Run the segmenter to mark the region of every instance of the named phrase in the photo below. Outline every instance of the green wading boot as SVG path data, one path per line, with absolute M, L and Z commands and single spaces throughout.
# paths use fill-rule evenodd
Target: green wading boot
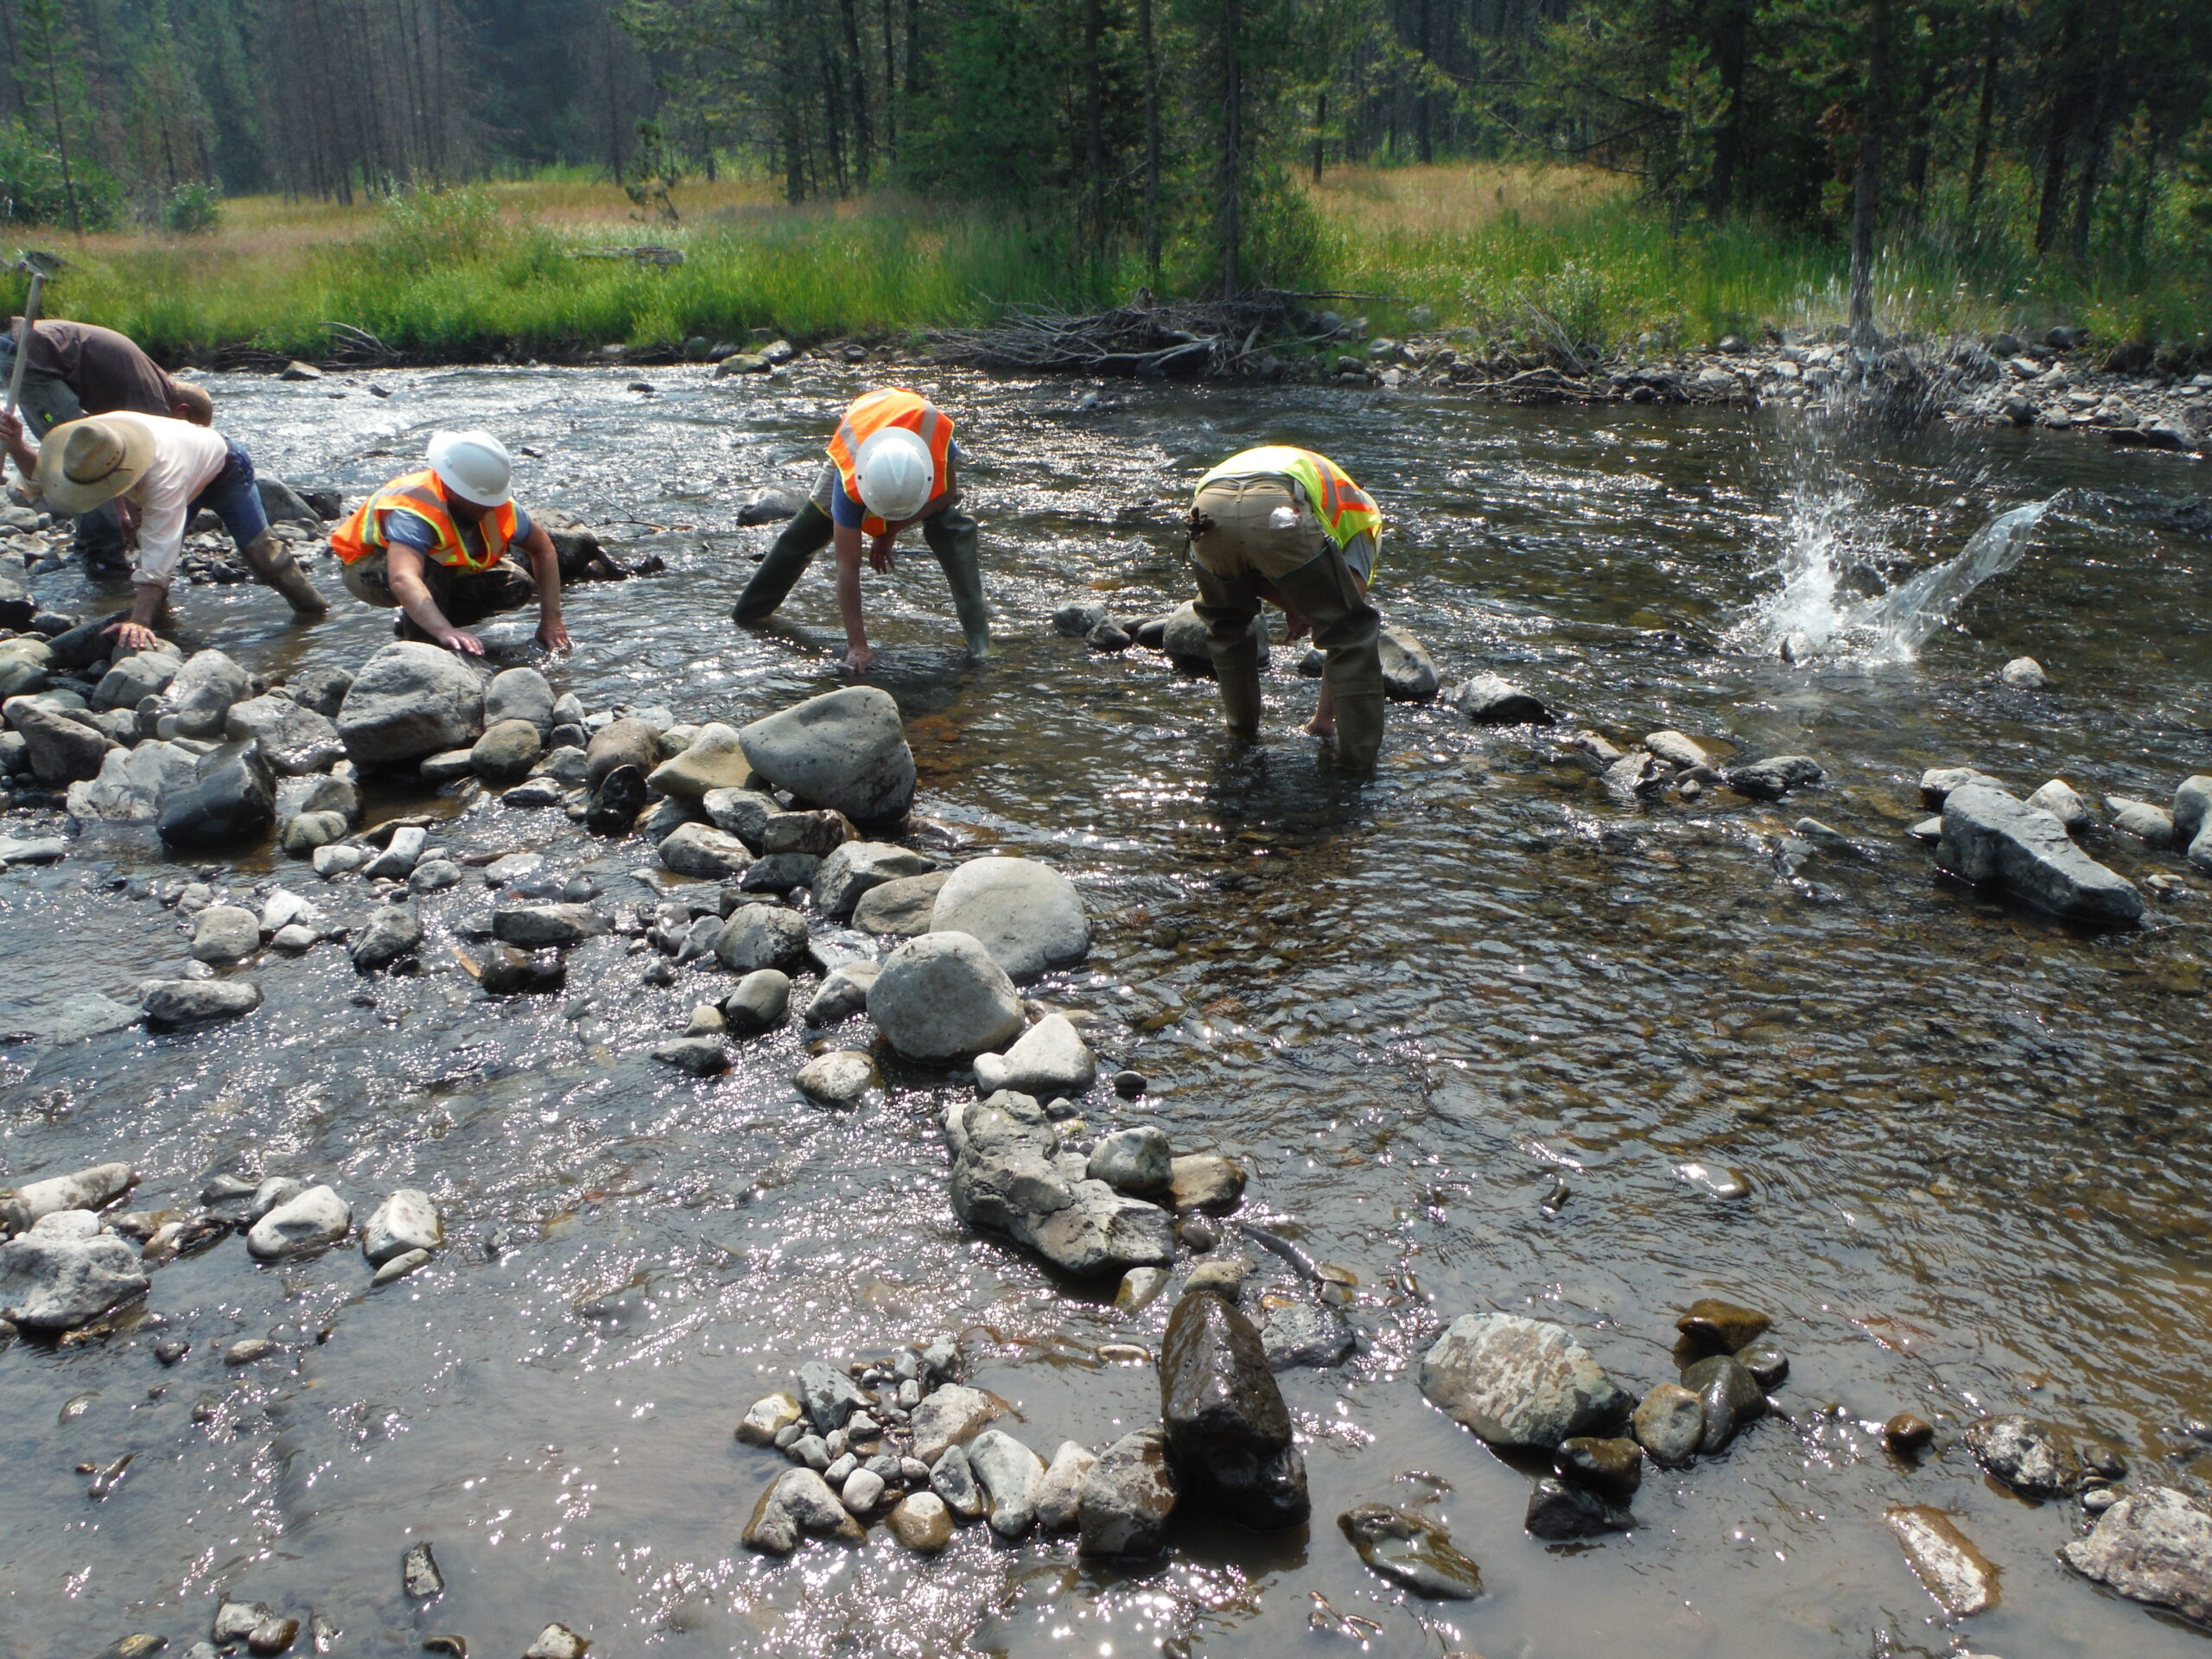
M 258 581 L 284 598 L 296 614 L 315 616 L 327 613 L 329 603 L 289 553 L 279 548 L 272 537 L 264 532 L 238 551 L 245 563 Z
M 1255 631 L 1248 627 L 1235 643 L 1227 645 L 1210 638 L 1209 645 L 1219 686 L 1227 728 L 1233 736 L 1248 740 L 1257 738 L 1264 707 L 1259 664 L 1260 645 Z
M 1367 772 L 1376 768 L 1384 730 L 1387 704 L 1384 694 L 1379 691 L 1351 693 L 1339 690 L 1336 696 L 1336 759 L 1347 770 Z
M 944 569 L 969 654 L 978 660 L 989 654 L 988 613 L 980 575 L 979 528 L 976 519 L 957 506 L 950 506 L 923 522 L 924 539 Z
M 741 626 L 752 626 L 764 621 L 776 611 L 819 551 L 834 537 L 834 525 L 831 518 L 810 499 L 779 536 L 730 613 L 734 622 Z
M 1378 756 L 1384 727 L 1386 704 L 1379 650 L 1380 615 L 1362 594 L 1340 555 L 1334 549 L 1274 582 L 1279 592 L 1312 623 L 1314 644 L 1327 654 L 1325 673 L 1335 693 L 1338 728 L 1336 752 L 1338 763 L 1351 770 L 1372 769 Z

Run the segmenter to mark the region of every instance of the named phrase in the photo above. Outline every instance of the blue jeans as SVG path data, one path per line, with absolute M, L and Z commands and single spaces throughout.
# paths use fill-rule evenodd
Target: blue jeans
M 254 466 L 248 451 L 235 439 L 226 438 L 229 458 L 224 470 L 190 503 L 190 512 L 212 511 L 219 516 L 238 549 L 244 549 L 267 531 L 268 523 L 257 484 Z

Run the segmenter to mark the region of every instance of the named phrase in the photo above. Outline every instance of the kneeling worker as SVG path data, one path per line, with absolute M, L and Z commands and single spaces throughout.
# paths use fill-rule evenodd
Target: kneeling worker
M 153 626 L 167 601 L 189 520 L 201 508 L 217 513 L 253 576 L 281 594 L 298 614 L 321 616 L 328 603 L 269 531 L 251 457 L 239 443 L 199 424 L 166 416 L 118 413 L 76 420 L 53 428 L 35 451 L 27 441 L 20 417 L 0 414 L 0 441 L 50 512 L 82 516 L 115 501 L 124 531 L 137 534 L 137 557 L 131 574 L 136 595 L 128 618 L 110 629 L 126 650 L 142 650 L 156 643 Z
M 560 560 L 549 535 L 512 502 L 512 459 L 503 443 L 486 431 L 434 433 L 427 449 L 429 469 L 394 480 L 373 493 L 332 535 L 347 590 L 369 605 L 403 611 L 394 627 L 399 638 L 434 643 L 463 654 L 481 655 L 485 647 L 463 626 L 537 599 L 541 614 L 537 639 L 548 650 L 567 649 L 571 642 L 562 620 Z M 509 555 L 518 544 L 530 557 L 528 570 Z
M 952 421 L 918 394 L 899 387 L 869 391 L 851 405 L 827 448 L 830 464 L 823 469 L 810 499 L 778 538 L 734 607 L 732 619 L 743 626 L 759 624 L 774 613 L 822 547 L 835 543 L 837 601 L 849 642 L 844 664 L 856 674 L 869 671 L 876 657 L 867 639 L 861 598 L 861 560 L 864 534 L 870 563 L 880 573 L 894 568 L 893 544 L 899 533 L 918 522 L 925 542 L 944 570 L 969 655 L 981 658 L 988 650 L 988 622 L 978 566 L 979 525 L 958 504 Z
M 1384 726 L 1385 696 L 1378 643 L 1381 619 L 1365 597 L 1383 522 L 1376 505 L 1335 463 L 1313 452 L 1281 445 L 1249 449 L 1220 464 L 1198 481 L 1191 513 L 1189 550 L 1199 590 L 1196 610 L 1205 623 L 1230 731 L 1242 738 L 1256 736 L 1262 709 L 1257 639 L 1251 628 L 1263 599 L 1279 605 L 1292 619 L 1292 638 L 1310 622 L 1315 643 L 1326 655 L 1321 706 L 1309 731 L 1336 737 L 1338 760 L 1350 769 L 1370 770 L 1377 759 Z

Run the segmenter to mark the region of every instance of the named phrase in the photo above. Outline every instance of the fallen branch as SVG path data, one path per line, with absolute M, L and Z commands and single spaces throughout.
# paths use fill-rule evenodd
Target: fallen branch
M 1157 302 L 1141 294 L 1132 303 L 1096 314 L 1077 315 L 1044 306 L 1012 306 L 995 321 L 978 328 L 941 331 L 931 337 L 937 356 L 947 362 L 1005 370 L 1084 373 L 1142 378 L 1235 378 L 1266 372 L 1271 366 L 1260 342 L 1292 330 L 1294 296 L 1267 290 L 1235 301 Z

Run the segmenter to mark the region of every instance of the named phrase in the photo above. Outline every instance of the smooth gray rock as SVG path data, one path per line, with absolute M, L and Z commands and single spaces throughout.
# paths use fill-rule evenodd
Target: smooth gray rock
M 351 941 L 350 956 L 354 968 L 362 973 L 373 972 L 417 950 L 423 937 L 422 921 L 411 904 L 380 906 L 374 909 Z
M 658 854 L 659 863 L 675 874 L 706 880 L 722 880 L 743 874 L 753 862 L 753 855 L 739 838 L 704 823 L 686 823 L 658 843 Z
M 67 1174 L 25 1183 L 9 1194 L 0 1192 L 0 1198 L 11 1198 L 22 1227 L 50 1215 L 72 1211 L 97 1211 L 113 1203 L 138 1183 L 137 1173 L 125 1162 L 109 1162 Z
M 1022 1029 L 1023 1010 L 1011 980 L 978 940 L 962 932 L 934 931 L 903 944 L 889 955 L 868 992 L 868 1012 L 881 1033 L 901 1054 L 919 1061 L 945 1063 L 1001 1048 Z
M 147 990 L 141 1007 L 148 1023 L 159 1027 L 180 1027 L 241 1017 L 258 1007 L 264 997 L 259 987 L 250 980 L 231 978 L 207 980 L 181 980 L 154 982 Z
M 924 1464 L 935 1465 L 948 1448 L 964 1445 L 982 1429 L 1004 1414 L 1004 1403 L 985 1391 L 951 1382 L 926 1395 L 913 1410 L 910 1421 L 914 1456 Z
M 328 718 L 287 696 L 273 693 L 233 703 L 226 714 L 223 734 L 226 741 L 254 743 L 275 775 L 298 776 L 321 772 L 345 756 L 345 748 L 336 728 Z
M 260 948 L 262 935 L 255 913 L 242 907 L 226 905 L 212 905 L 195 916 L 190 952 L 195 960 L 213 963 L 235 963 L 252 955 Z
M 1078 1494 L 1079 1554 L 1088 1556 L 1141 1558 L 1158 1554 L 1164 1545 L 1166 1528 L 1177 1503 L 1178 1490 L 1165 1432 L 1156 1427 L 1129 1433 L 1107 1448 L 1086 1473 Z
M 288 684 L 296 701 L 326 717 L 335 718 L 354 679 L 352 672 L 335 666 L 306 669 L 290 677 Z
M 1500 1446 L 1553 1450 L 1564 1439 L 1603 1429 L 1627 1414 L 1631 1402 L 1564 1326 L 1513 1314 L 1496 1313 L 1463 1316 L 1452 1323 L 1423 1357 L 1419 1382 L 1425 1397 L 1487 1441 Z
M 763 849 L 766 822 L 783 810 L 772 797 L 752 789 L 716 788 L 706 791 L 699 804 L 715 827 L 737 837 L 756 854 Z
M 1065 1441 L 1057 1448 L 1037 1488 L 1035 1510 L 1037 1522 L 1047 1535 L 1074 1531 L 1078 1522 L 1080 1493 L 1084 1483 L 1097 1460 L 1096 1454 L 1076 1441 Z
M 507 669 L 493 676 L 485 690 L 484 718 L 487 727 L 509 720 L 521 719 L 529 721 L 543 736 L 551 731 L 556 696 L 550 683 L 538 670 L 527 666 Z
M 1685 1465 L 1694 1457 L 1704 1434 L 1705 1407 L 1698 1394 L 1676 1383 L 1663 1382 L 1654 1387 L 1635 1408 L 1632 1419 L 1633 1436 L 1656 1462 L 1669 1467 Z
M 1952 791 L 1970 783 L 1979 784 L 2002 791 L 2006 787 L 2000 780 L 1972 766 L 1929 768 L 1923 772 L 1918 785 L 1922 804 L 1931 808 L 1940 808 Z
M 2031 657 L 2023 656 L 2008 661 L 1999 671 L 1999 677 L 2003 683 L 2014 689 L 2029 690 L 2042 690 L 2048 684 L 2048 677 L 2041 664 Z
M 772 853 L 757 859 L 744 871 L 740 885 L 744 891 L 784 894 L 798 888 L 810 887 L 823 861 L 817 855 L 796 853 Z
M 864 892 L 852 908 L 852 925 L 861 931 L 903 938 L 917 937 L 931 930 L 935 903 L 950 872 L 934 871 L 928 874 L 887 880 Z
M 1943 804 L 1943 836 L 1936 851 L 1938 862 L 1958 877 L 1974 882 L 1998 882 L 2019 897 L 2063 917 L 2115 925 L 2139 920 L 2144 908 L 2141 894 L 2131 882 L 2084 855 L 2069 837 L 2064 825 L 2056 818 L 1985 785 L 1970 784 L 1951 790 Z
M 855 1050 L 829 1051 L 812 1058 L 797 1072 L 793 1081 L 804 1095 L 821 1104 L 844 1107 L 858 1104 L 877 1081 L 874 1061 L 866 1052 Z
M 1777 798 L 1794 789 L 1808 786 L 1824 779 L 1824 769 L 1810 757 L 1784 754 L 1728 767 L 1722 775 L 1730 788 L 1739 793 L 1763 799 Z
M 754 787 L 753 770 L 744 754 L 737 731 L 723 723 L 711 722 L 701 727 L 683 751 L 658 765 L 648 775 L 648 786 L 656 793 L 700 804 L 707 794 L 725 790 L 746 790 Z
M 728 1070 L 732 1063 L 729 1052 L 719 1037 L 709 1035 L 687 1035 L 668 1039 L 654 1046 L 651 1054 L 655 1060 L 699 1077 L 716 1075 Z
M 625 766 L 634 766 L 642 773 L 651 773 L 661 762 L 658 728 L 648 721 L 634 718 L 614 719 L 593 735 L 586 749 L 586 785 L 594 791 L 613 772 Z
M 331 1186 L 320 1184 L 270 1211 L 251 1226 L 247 1237 L 247 1249 L 256 1258 L 265 1260 L 281 1259 L 323 1247 L 344 1237 L 353 1224 L 350 1208 Z
M 2071 834 L 2078 834 L 2093 827 L 2095 822 L 2094 811 L 2089 803 L 2063 779 L 2053 779 L 2042 785 L 2027 798 L 2025 804 L 2029 807 L 2050 813 Z
M 966 1448 L 967 1462 L 987 1500 L 989 1523 L 993 1530 L 1006 1538 L 1020 1537 L 1035 1522 L 1039 1493 L 1046 1466 L 1033 1450 L 1001 1429 L 990 1428 L 980 1432 Z
M 133 653 L 114 659 L 96 689 L 91 703 L 94 709 L 135 709 L 144 698 L 162 693 L 169 686 L 182 666 L 182 659 L 168 649 L 162 648 Z
M 398 640 L 378 650 L 362 667 L 340 704 L 336 724 L 350 756 L 363 764 L 411 761 L 442 750 L 472 745 L 484 727 L 484 688 L 477 672 L 453 652 L 426 644 Z
M 842 965 L 827 976 L 807 1005 L 804 1016 L 806 1024 L 818 1026 L 836 1023 L 866 1011 L 868 995 L 880 969 L 875 963 Z
M 2122 797 L 2107 795 L 2105 800 L 2114 828 L 2136 836 L 2152 848 L 2165 851 L 2180 844 L 2175 823 L 2169 810 L 2156 804 Z
M 174 736 L 210 740 L 221 737 L 226 714 L 232 704 L 251 696 L 251 680 L 244 669 L 219 650 L 202 650 L 186 660 L 162 696 L 165 723 L 173 719 L 175 728 L 159 733 L 165 739 Z
M 1081 899 L 1071 881 L 1052 868 L 1026 858 L 985 857 L 961 865 L 951 873 L 939 893 L 932 913 L 931 931 L 964 933 L 976 938 L 1010 976 L 1019 981 L 1082 961 L 1090 949 L 1090 926 Z
M 110 739 L 91 726 L 67 717 L 26 698 L 11 699 L 7 708 L 10 722 L 26 742 L 31 772 L 39 782 L 52 789 L 96 779 L 101 772 L 107 753 L 114 747 Z
M 1165 1133 L 1155 1126 L 1145 1125 L 1123 1129 L 1102 1137 L 1090 1154 L 1087 1168 L 1089 1177 L 1135 1197 L 1157 1199 L 1168 1196 L 1173 1185 L 1172 1148 Z
M 1349 1322 L 1334 1309 L 1296 1301 L 1268 1309 L 1258 1325 L 1269 1369 L 1278 1373 L 1293 1369 L 1329 1369 L 1344 1362 L 1354 1351 L 1357 1338 Z
M 363 865 L 363 874 L 372 879 L 404 879 L 410 872 L 427 848 L 428 832 L 423 826 L 408 824 L 394 829 L 382 850 Z
M 1070 1020 L 1055 1013 L 1035 1022 L 1003 1055 L 981 1054 L 975 1060 L 978 1090 L 987 1095 L 1006 1089 L 1042 1098 L 1079 1096 L 1091 1087 L 1097 1073 L 1096 1058 Z
M 124 1239 L 101 1229 L 97 1218 L 79 1210 L 54 1213 L 34 1224 L 27 1232 L 0 1244 L 0 1319 L 26 1330 L 60 1332 L 78 1328 L 149 1287 L 137 1252 Z
M 562 903 L 547 905 L 512 906 L 495 911 L 493 920 L 494 937 L 503 942 L 527 950 L 552 946 L 567 946 L 604 935 L 609 931 L 607 918 L 586 903 Z
M 1160 620 L 1161 625 L 1156 645 L 1179 667 L 1191 673 L 1210 676 L 1214 673 L 1208 626 L 1197 613 L 1195 601 L 1185 601 Z M 1258 637 L 1261 667 L 1268 667 L 1272 658 L 1272 645 L 1263 622 L 1255 618 L 1252 632 Z M 1139 643 L 1145 643 L 1146 632 L 1141 628 L 1135 636 Z
M 1423 644 L 1408 631 L 1385 626 L 1379 632 L 1378 641 L 1386 697 L 1392 701 L 1421 702 L 1435 699 L 1440 682 L 1433 662 Z
M 895 821 L 906 816 L 913 798 L 917 775 L 895 700 L 878 687 L 857 686 L 831 692 L 746 726 L 739 734 L 743 754 L 760 777 L 810 805 L 835 809 L 860 824 Z
M 488 722 L 485 731 L 468 751 L 469 770 L 493 785 L 522 779 L 537 762 L 543 752 L 543 737 L 537 728 L 527 720 L 517 718 Z
M 1499 725 L 1529 724 L 1551 726 L 1555 718 L 1540 699 L 1517 688 L 1494 673 L 1482 672 L 1473 675 L 1457 690 L 1453 700 L 1458 710 L 1473 723 Z
M 849 841 L 826 856 L 816 876 L 812 890 L 816 908 L 825 916 L 842 918 L 851 915 L 862 895 L 878 887 L 904 878 L 928 875 L 936 872 L 935 861 L 925 855 L 890 843 Z
M 86 992 L 63 998 L 48 1035 L 55 1046 L 65 1046 L 128 1028 L 140 1019 L 138 1012 L 102 994 Z
M 2188 847 L 2212 823 L 2212 776 L 2199 774 L 2188 779 L 2177 787 L 2171 805 L 2171 816 L 2177 843 Z
M 2059 1552 L 2072 1568 L 2131 1599 L 2153 1605 L 2169 1607 L 2199 1623 L 2212 1621 L 2212 1510 L 2202 1499 L 2170 1486 L 2152 1486 L 2126 1496 L 2102 1514 L 2088 1537 L 2062 1545 Z
M 805 919 L 795 912 L 776 906 L 759 904 L 744 906 L 728 918 L 716 943 L 716 955 L 725 967 L 742 975 L 769 967 L 788 971 L 804 957 L 809 938 Z
M 442 1216 L 428 1194 L 418 1189 L 404 1188 L 395 1191 L 375 1209 L 362 1232 L 362 1252 L 372 1264 L 378 1267 L 411 1250 L 434 1251 L 443 1243 Z
M 151 822 L 158 818 L 162 802 L 171 791 L 188 786 L 195 774 L 200 757 L 178 745 L 150 739 L 132 748 L 111 748 L 105 753 L 99 772 L 94 779 L 71 784 L 67 792 L 67 810 L 80 819 L 111 822 Z
M 741 1036 L 752 1035 L 772 1029 L 784 1021 L 787 1014 L 791 988 L 789 976 L 775 969 L 760 969 L 746 975 L 720 1005 L 731 1033 Z

